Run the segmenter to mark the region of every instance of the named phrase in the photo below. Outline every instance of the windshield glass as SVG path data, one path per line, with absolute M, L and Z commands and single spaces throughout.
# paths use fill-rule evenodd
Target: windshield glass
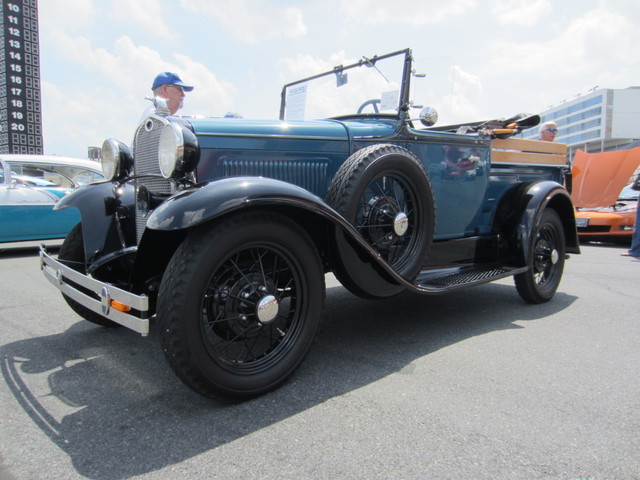
M 620 200 L 634 200 L 638 199 L 640 192 L 632 189 L 632 185 L 626 185 L 622 190 L 619 197 Z
M 281 120 L 309 120 L 361 114 L 386 114 L 397 115 L 399 111 L 403 73 L 407 51 L 402 51 L 391 54 L 357 60 L 352 64 L 335 67 L 332 71 L 286 85 L 282 92 Z

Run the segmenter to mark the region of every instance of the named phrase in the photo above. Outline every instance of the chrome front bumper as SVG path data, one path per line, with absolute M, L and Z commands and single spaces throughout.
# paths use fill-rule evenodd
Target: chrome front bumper
M 40 265 L 43 273 L 50 283 L 60 290 L 63 294 L 92 311 L 114 322 L 131 329 L 145 336 L 149 333 L 149 297 L 145 295 L 136 295 L 106 283 L 101 282 L 74 270 L 51 257 L 46 251 L 45 245 L 40 245 Z M 131 308 L 136 314 L 129 313 L 116 309 L 114 302 Z M 73 284 L 78 285 L 84 289 L 86 293 L 76 288 Z

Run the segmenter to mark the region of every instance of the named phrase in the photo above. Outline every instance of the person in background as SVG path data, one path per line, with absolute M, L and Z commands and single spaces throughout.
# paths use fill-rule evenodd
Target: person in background
M 632 238 L 631 247 L 627 252 L 624 252 L 620 255 L 631 257 L 632 260 L 640 262 L 640 194 L 638 197 L 636 210 L 635 225 L 633 234 Z M 640 191 L 640 171 L 637 170 L 635 179 L 631 188 L 635 191 Z
M 170 72 L 162 72 L 155 77 L 152 85 L 152 89 L 154 96 L 166 99 L 170 114 L 174 115 L 181 107 L 182 109 L 185 96 L 185 92 L 191 92 L 195 87 L 185 84 L 178 75 L 178 74 Z
M 553 142 L 557 133 L 557 125 L 554 121 L 549 121 L 543 123 L 540 127 L 540 135 L 539 139 L 543 141 L 548 141 Z

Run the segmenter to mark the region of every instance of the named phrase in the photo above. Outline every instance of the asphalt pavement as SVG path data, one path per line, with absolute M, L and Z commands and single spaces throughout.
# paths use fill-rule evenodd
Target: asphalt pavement
M 583 255 L 572 255 L 556 297 L 547 304 L 532 306 L 521 301 L 510 279 L 440 296 L 401 295 L 377 302 L 354 297 L 329 277 L 323 324 L 309 355 L 294 376 L 277 391 L 238 404 L 202 398 L 181 384 L 163 359 L 156 328 L 145 338 L 125 329 L 104 329 L 79 319 L 41 274 L 35 249 L 0 250 L 0 349 L 2 360 L 0 388 L 0 480 L 241 479 L 412 479 L 496 479 L 640 480 L 640 263 L 621 256 L 622 245 L 582 245 Z

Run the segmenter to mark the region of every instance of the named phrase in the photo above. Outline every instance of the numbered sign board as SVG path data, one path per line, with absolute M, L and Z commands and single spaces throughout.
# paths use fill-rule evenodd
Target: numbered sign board
M 2 37 L 0 48 L 0 153 L 31 154 L 43 154 L 42 139 L 41 94 L 40 81 L 37 0 L 2 0 L 0 14 Z

